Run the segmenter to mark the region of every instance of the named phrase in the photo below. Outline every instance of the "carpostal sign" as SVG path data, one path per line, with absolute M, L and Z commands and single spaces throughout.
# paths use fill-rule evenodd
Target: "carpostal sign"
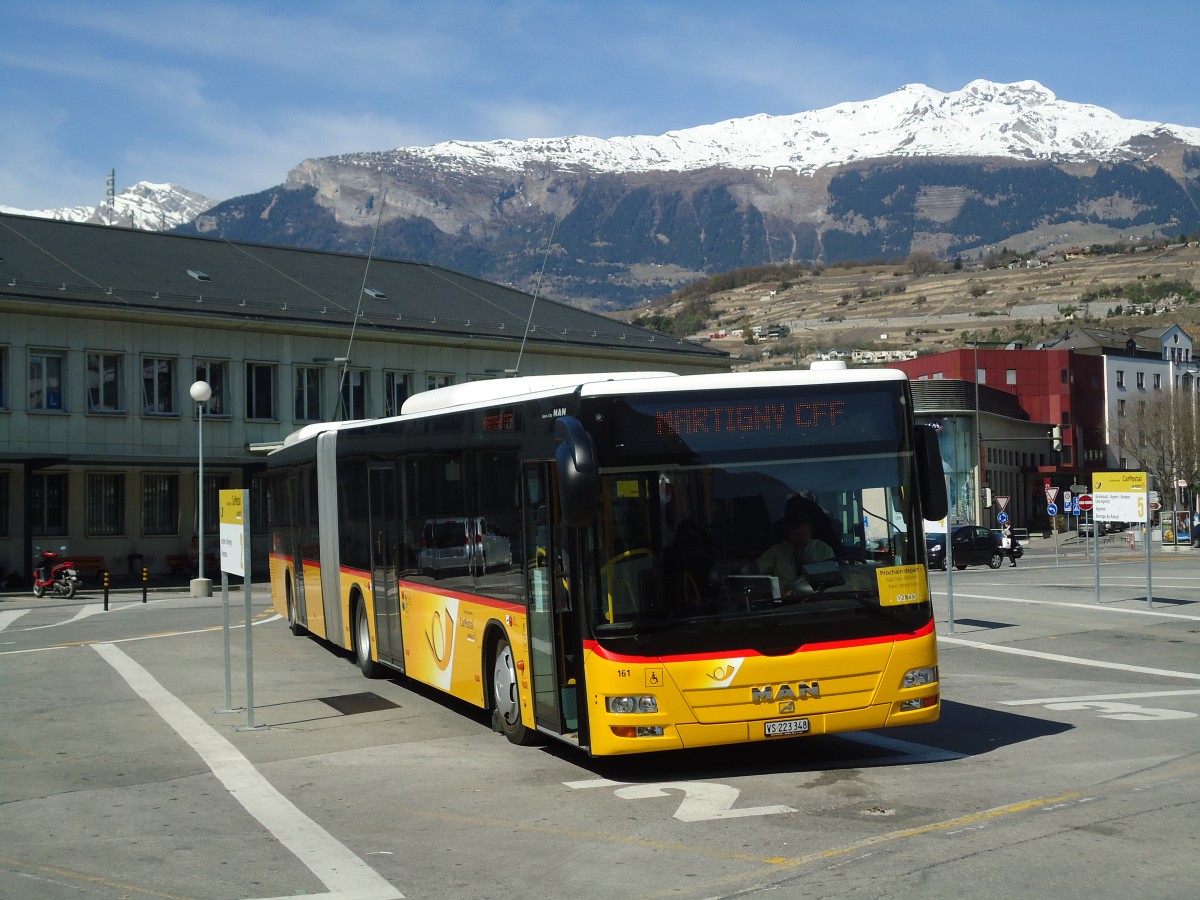
M 248 531 L 247 500 L 248 491 L 239 489 L 219 490 L 219 534 L 221 570 L 226 573 L 245 577 L 245 542 Z
M 1093 474 L 1092 498 L 1094 519 L 1100 521 L 1146 522 L 1148 516 L 1147 473 L 1131 471 L 1099 472 Z

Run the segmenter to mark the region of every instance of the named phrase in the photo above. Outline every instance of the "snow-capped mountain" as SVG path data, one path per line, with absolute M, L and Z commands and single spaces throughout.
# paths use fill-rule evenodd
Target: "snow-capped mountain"
M 1200 128 L 1123 119 L 1107 109 L 1061 100 L 1034 80 L 1003 85 L 979 79 L 952 93 L 912 84 L 879 98 L 788 116 L 757 115 L 658 135 L 603 138 L 580 136 L 439 144 L 303 160 L 278 187 L 226 201 L 197 217 L 185 230 L 234 239 L 366 253 L 377 233 L 376 253 L 433 263 L 532 290 L 536 282 L 550 296 L 602 305 L 632 306 L 710 274 L 759 264 L 903 258 L 916 248 L 944 257 L 980 257 L 1003 245 L 1033 250 L 1052 242 L 1106 243 L 1136 236 L 1200 232 Z
M 197 193 L 172 184 L 158 184 L 142 181 L 115 194 L 111 208 L 106 199 L 96 206 L 80 206 L 43 210 L 22 210 L 0 206 L 0 212 L 79 222 L 122 226 L 148 230 L 165 231 L 194 220 L 196 216 L 213 206 L 216 202 Z
M 422 148 L 395 149 L 396 161 L 422 159 L 446 165 L 515 170 L 532 165 L 590 169 L 602 172 L 684 171 L 713 167 L 745 169 L 789 168 L 802 174 L 858 161 L 896 157 L 959 156 L 1090 162 L 1128 158 L 1131 141 L 1163 135 L 1200 146 L 1200 129 L 1123 118 L 1101 107 L 1059 100 L 1052 91 L 1033 80 L 1004 85 L 977 79 L 958 91 L 946 93 L 914 83 L 877 99 L 843 103 L 824 109 L 787 116 L 756 115 L 653 136 L 601 138 L 576 136 L 542 139 L 442 143 Z

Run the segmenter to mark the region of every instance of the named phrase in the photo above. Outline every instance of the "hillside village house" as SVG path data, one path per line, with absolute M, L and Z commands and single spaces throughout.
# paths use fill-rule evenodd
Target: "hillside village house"
M 12 572 L 27 586 L 35 546 L 67 547 L 73 555 L 101 558 L 114 575 L 167 571 L 188 554 L 197 526 L 198 405 L 188 394 L 192 383 L 205 380 L 213 390 L 203 412 L 205 532 L 216 535 L 218 489 L 251 488 L 251 526 L 266 525 L 254 482 L 268 450 L 308 422 L 394 415 L 409 394 L 455 383 L 502 376 L 656 369 L 688 374 L 730 370 L 726 354 L 434 266 L 0 214 L 0 583 Z

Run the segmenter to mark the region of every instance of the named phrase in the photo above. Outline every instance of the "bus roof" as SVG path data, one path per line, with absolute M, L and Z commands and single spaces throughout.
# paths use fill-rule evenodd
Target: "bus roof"
M 909 376 L 901 370 L 877 368 L 849 369 L 839 367 L 835 369 L 797 369 L 709 374 L 681 376 L 669 386 L 672 391 L 692 391 L 757 388 L 795 385 L 850 384 L 903 381 Z M 648 380 L 612 386 L 601 383 L 589 383 L 581 386 L 581 396 L 603 396 L 613 394 L 651 393 L 662 390 L 664 386 Z
M 598 383 L 642 381 L 655 382 L 664 377 L 677 378 L 675 373 L 663 371 L 637 371 L 633 372 L 615 372 L 542 375 L 468 382 L 414 394 L 404 402 L 400 413 L 405 416 L 468 407 L 475 407 L 511 399 L 528 399 L 534 395 L 572 392 L 584 386 Z

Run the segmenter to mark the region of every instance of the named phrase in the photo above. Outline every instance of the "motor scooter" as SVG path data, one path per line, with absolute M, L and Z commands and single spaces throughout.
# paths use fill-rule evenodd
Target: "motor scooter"
M 78 589 L 79 577 L 73 562 L 64 558 L 58 553 L 36 547 L 40 556 L 35 563 L 33 592 L 35 597 L 42 598 L 48 590 L 52 590 L 54 595 L 69 598 L 73 597 Z M 66 552 L 66 547 L 62 546 L 59 552 Z

